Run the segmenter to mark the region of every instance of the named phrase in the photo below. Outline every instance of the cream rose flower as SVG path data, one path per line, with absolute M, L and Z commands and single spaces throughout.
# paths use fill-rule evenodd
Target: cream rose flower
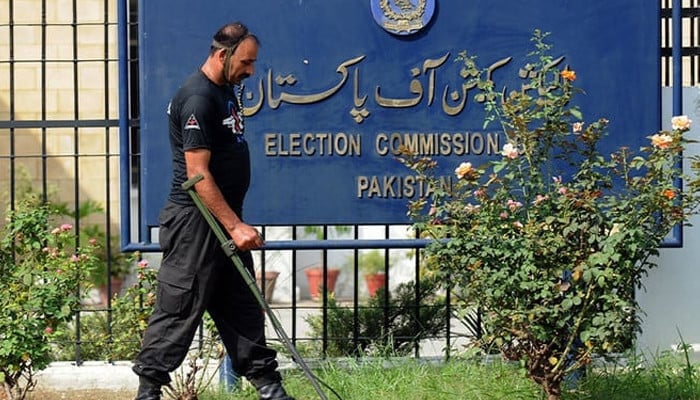
M 581 133 L 583 129 L 584 123 L 582 122 L 576 122 L 572 124 L 572 129 L 573 133 Z
M 463 162 L 455 169 L 455 173 L 458 178 L 461 179 L 470 174 L 474 170 L 471 163 L 469 162 Z
M 676 116 L 672 117 L 671 124 L 673 129 L 675 130 L 679 130 L 686 131 L 690 129 L 690 126 L 692 122 L 693 121 L 689 119 L 687 115 L 683 115 L 679 116 Z
M 518 149 L 512 144 L 508 143 L 503 146 L 503 148 L 501 154 L 505 157 L 512 159 L 514 159 L 518 157 L 519 153 Z

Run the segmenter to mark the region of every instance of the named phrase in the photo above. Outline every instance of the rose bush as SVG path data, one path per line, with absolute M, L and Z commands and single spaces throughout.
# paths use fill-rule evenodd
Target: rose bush
M 51 358 L 51 351 L 49 342 L 59 326 L 72 318 L 87 288 L 80 284 L 95 265 L 95 241 L 91 240 L 76 249 L 76 236 L 73 226 L 67 223 L 52 227 L 52 219 L 59 211 L 30 199 L 19 202 L 14 211 L 9 212 L 3 235 L 0 239 L 0 321 L 0 371 L 5 397 L 9 399 L 23 399 L 35 384 L 34 372 L 47 366 Z
M 685 116 L 674 117 L 672 130 L 659 132 L 649 137 L 650 145 L 635 152 L 624 146 L 608 156 L 599 150 L 609 122 L 603 117 L 588 123 L 572 100 L 579 91 L 574 85 L 576 71 L 561 67 L 549 54 L 551 46 L 544 41 L 546 34 L 535 32 L 533 62 L 526 65 L 530 79 L 520 90 L 499 93 L 470 55 L 460 54 L 466 84 L 478 87 L 486 109 L 486 123 L 500 123 L 505 141 L 500 156 L 480 167 L 464 161 L 454 169 L 458 181 L 450 187 L 440 183 L 436 161 L 406 151 L 401 160 L 433 189 L 429 197 L 413 200 L 408 208 L 420 233 L 435 240 L 426 248 L 428 263 L 456 294 L 466 310 L 480 310 L 483 315 L 483 335 L 478 345 L 495 347 L 505 358 L 522 362 L 530 378 L 542 386 L 549 399 L 558 399 L 565 376 L 589 363 L 593 355 L 627 350 L 640 328 L 639 306 L 633 294 L 647 271 L 655 266 L 657 251 L 672 228 L 685 222 L 698 208 L 698 181 L 683 175 L 683 151 L 690 141 L 684 137 L 692 122 Z M 694 172 L 699 168 L 695 157 L 690 161 Z
M 111 297 L 111 310 L 93 310 L 80 314 L 79 326 L 80 342 L 80 358 L 88 360 L 101 360 L 110 361 L 134 359 L 139 351 L 144 330 L 155 303 L 156 280 L 157 270 L 150 267 L 148 261 L 141 259 L 140 252 L 133 252 L 123 262 L 135 265 L 137 280 L 120 294 L 116 293 Z M 69 322 L 60 325 L 51 338 L 53 347 L 53 359 L 57 361 L 69 361 L 76 360 L 76 348 L 75 344 L 78 340 L 77 319 L 73 319 Z

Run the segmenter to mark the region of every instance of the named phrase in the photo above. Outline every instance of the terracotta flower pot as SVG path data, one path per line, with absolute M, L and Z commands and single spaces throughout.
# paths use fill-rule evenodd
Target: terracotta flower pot
M 277 277 L 278 277 L 279 273 L 278 271 L 266 271 L 265 276 L 264 289 L 263 286 L 262 279 L 262 275 L 260 271 L 256 271 L 256 282 L 257 286 L 261 291 L 264 295 L 266 301 L 269 303 L 273 301 L 273 295 Z
M 112 298 L 115 294 L 120 294 L 123 284 L 123 278 L 111 277 L 110 282 L 111 290 L 111 294 Z M 106 306 L 108 302 L 107 284 L 99 286 L 99 290 L 101 305 Z
M 379 289 L 385 286 L 386 282 L 386 275 L 383 273 L 375 273 L 373 274 L 369 274 L 365 275 L 365 280 L 370 297 L 373 297 Z
M 335 269 L 329 268 L 327 271 L 327 279 L 325 286 L 322 282 L 323 278 L 323 268 L 319 267 L 312 268 L 304 269 L 307 278 L 310 296 L 314 300 L 318 300 L 321 296 L 321 291 L 324 287 L 330 293 L 334 292 L 335 287 L 338 276 L 340 273 L 340 269 Z

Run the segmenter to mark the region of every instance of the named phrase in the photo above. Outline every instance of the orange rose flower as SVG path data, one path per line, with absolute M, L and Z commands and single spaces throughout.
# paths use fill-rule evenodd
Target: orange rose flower
M 563 78 L 569 81 L 573 81 L 576 80 L 576 75 L 575 71 L 571 70 L 563 70 L 565 71 L 561 71 L 560 74 Z
M 673 141 L 673 139 L 670 135 L 663 133 L 665 134 L 656 134 L 651 137 L 651 141 L 653 146 L 658 148 L 665 149 L 670 147 Z

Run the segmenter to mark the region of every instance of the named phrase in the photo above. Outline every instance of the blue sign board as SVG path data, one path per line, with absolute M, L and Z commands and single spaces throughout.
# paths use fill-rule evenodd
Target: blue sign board
M 168 194 L 171 163 L 166 114 L 167 103 L 178 87 L 206 58 L 213 33 L 224 23 L 240 20 L 262 41 L 255 75 L 246 81 L 242 96 L 246 114 L 246 135 L 252 153 L 252 184 L 243 210 L 247 222 L 262 225 L 407 223 L 406 202 L 426 190 L 395 158 L 399 145 L 407 144 L 436 159 L 449 175 L 461 161 L 482 162 L 500 151 L 502 139 L 496 130 L 483 130 L 483 108 L 473 91 L 463 88 L 456 56 L 464 50 L 477 57 L 478 65 L 491 68 L 493 81 L 500 87 L 519 88 L 518 72 L 533 49 L 531 38 L 535 29 L 550 33 L 548 40 L 554 46 L 552 53 L 577 73 L 576 85 L 586 90 L 579 103 L 589 122 L 604 116 L 611 121 L 610 148 L 626 145 L 636 149 L 660 126 L 659 3 L 632 0 L 591 1 L 541 0 L 259 0 L 247 2 L 149 0 L 140 2 L 141 128 L 141 233 L 147 237 Z

